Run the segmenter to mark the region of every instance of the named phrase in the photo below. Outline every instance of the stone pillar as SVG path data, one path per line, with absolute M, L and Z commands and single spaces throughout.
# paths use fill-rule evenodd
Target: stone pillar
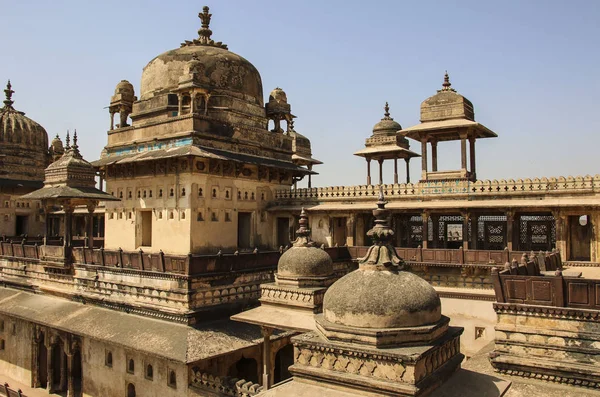
M 312 188 L 311 174 L 308 174 L 308 188 Z M 308 164 L 308 170 L 312 172 L 313 164 Z
M 60 371 L 60 385 L 59 387 L 62 392 L 66 389 L 68 381 L 67 370 L 68 369 L 67 356 L 64 351 L 65 346 L 63 344 L 63 351 L 60 352 L 61 356 L 60 365 L 61 366 Z
M 422 218 L 422 248 L 424 249 L 428 248 L 428 228 L 429 212 L 425 211 L 421 214 Z
M 181 116 L 182 114 L 182 110 L 183 96 L 180 92 L 178 95 L 178 116 Z
M 196 100 L 196 95 L 193 91 L 190 95 L 190 114 L 196 113 L 195 112 Z
M 514 228 L 515 214 L 514 210 L 507 210 L 505 214 L 507 219 L 506 235 L 507 247 L 509 251 L 513 251 L 514 247 L 513 245 L 514 243 Z
M 93 216 L 95 208 L 95 205 L 91 204 L 87 206 L 88 213 L 86 216 L 86 229 L 88 237 L 88 248 L 92 248 L 93 250 L 93 242 L 94 238 L 93 233 Z
M 40 370 L 39 365 L 40 361 L 39 358 L 39 354 L 41 339 L 41 333 L 37 325 L 34 328 L 34 335 L 32 339 L 32 378 L 31 387 L 36 388 L 41 387 L 41 383 L 39 377 Z
M 346 226 L 346 245 L 349 246 L 354 246 L 355 244 L 355 240 L 356 230 L 355 226 L 356 220 L 356 215 L 353 213 L 347 217 Z
M 478 249 L 477 245 L 478 237 L 478 233 L 479 215 L 475 214 L 471 214 L 470 218 L 471 224 L 471 238 L 469 246 L 469 249 L 474 250 Z
M 75 394 L 74 386 L 73 371 L 73 353 L 71 350 L 67 355 L 67 397 L 73 397 Z
M 114 128 L 114 118 L 115 112 L 113 111 L 108 112 L 110 113 L 110 130 L 112 131 Z
M 469 249 L 468 230 L 470 219 L 471 216 L 469 211 L 463 211 L 461 214 L 463 218 L 462 230 L 463 250 L 465 250 Z
M 72 246 L 72 215 L 75 208 L 69 204 L 63 205 L 63 209 L 65 213 L 64 226 L 65 229 L 64 244 L 67 248 Z
M 47 389 L 49 393 L 53 393 L 54 389 L 53 388 L 54 379 L 53 378 L 53 370 L 52 355 L 52 351 L 53 349 L 52 344 L 48 343 L 48 341 L 50 338 L 47 334 L 45 340 L 46 340 L 47 360 Z
M 421 152 L 422 160 L 421 158 L 422 164 L 422 174 L 421 179 L 426 181 L 427 177 L 427 139 L 428 138 L 425 137 L 421 138 Z
M 270 352 L 271 350 L 270 337 L 274 329 L 267 327 L 261 327 L 261 331 L 263 338 L 263 371 L 262 382 L 263 390 L 268 390 L 272 384 L 271 383 L 271 367 L 272 369 L 271 360 L 271 356 Z
M 466 172 L 467 168 L 467 156 L 466 139 L 466 135 L 461 134 L 461 168 L 463 172 Z
M 381 157 L 379 160 L 378 158 L 379 168 L 379 184 L 382 185 L 383 183 L 383 170 L 382 166 L 383 164 L 383 160 Z
M 431 144 L 432 164 L 432 171 L 438 171 L 437 145 L 437 141 L 432 139 Z
M 366 158 L 367 164 L 367 185 L 371 185 L 371 169 L 370 164 L 371 160 L 370 158 Z
M 397 158 L 394 158 L 394 184 L 398 184 L 398 167 Z
M 555 220 L 556 238 L 556 247 L 561 253 L 561 257 L 564 262 L 568 259 L 567 246 L 568 233 L 567 220 L 567 215 L 562 214 L 560 210 L 553 210 L 552 214 Z M 590 221 L 588 218 L 588 222 Z
M 476 163 L 475 148 L 475 144 L 476 138 L 474 137 L 470 137 L 469 139 L 470 147 L 470 151 L 469 155 L 470 161 L 470 170 L 472 178 L 474 181 L 476 178 Z
M 410 158 L 405 158 L 406 166 L 406 182 L 407 184 L 410 183 L 410 168 L 409 166 Z
M 430 248 L 442 248 L 444 247 L 440 247 L 439 234 L 439 219 L 440 215 L 436 214 L 431 214 L 430 217 L 432 221 L 432 233 L 433 237 Z

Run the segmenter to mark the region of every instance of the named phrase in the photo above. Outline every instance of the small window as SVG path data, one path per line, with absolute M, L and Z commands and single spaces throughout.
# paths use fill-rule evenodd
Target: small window
M 111 191 L 110 195 L 111 193 L 111 196 L 115 197 L 114 196 L 114 191 Z
M 174 219 L 174 215 L 173 211 L 170 211 L 169 215 L 169 219 Z
M 147 198 L 147 191 L 145 190 L 144 189 L 142 197 L 145 198 Z
M 127 372 L 133 374 L 135 371 L 135 364 L 133 359 L 129 359 L 127 367 Z
M 163 190 L 161 189 L 159 189 L 159 197 L 161 197 L 162 199 L 163 195 Z
M 482 338 L 485 338 L 485 327 L 475 327 L 475 340 Z
M 238 200 L 241 200 L 242 195 L 241 197 L 241 191 L 239 191 L 238 190 L 237 195 Z
M 231 217 L 229 212 L 225 212 L 225 222 L 231 222 Z
M 0 351 L 6 350 L 5 349 L 5 343 L 4 339 L 0 339 Z
M 141 190 L 138 190 L 137 193 L 137 197 L 138 199 L 141 198 Z
M 28 201 L 26 204 L 27 209 L 28 208 L 30 208 L 30 204 Z
M 215 198 L 217 197 L 217 194 L 216 189 L 213 189 L 212 192 L 212 197 Z
M 152 190 L 149 190 L 148 194 L 149 192 L 149 198 L 150 198 L 154 197 L 152 195 Z
M 121 212 L 119 212 L 118 218 L 121 219 L 123 218 L 123 213 Z
M 185 211 L 182 211 L 180 216 L 181 220 L 185 220 Z
M 130 191 L 128 191 L 128 199 L 132 199 L 132 192 Z
M 110 367 L 112 368 L 113 364 L 113 361 L 112 352 L 108 351 L 106 351 L 105 362 L 105 366 Z
M 170 194 L 170 197 L 173 197 L 174 195 L 174 190 L 172 187 L 170 190 L 169 196 Z
M 175 371 L 171 370 L 169 372 L 168 386 L 176 388 L 177 386 L 176 376 Z
M 114 219 L 114 213 L 111 212 L 109 215 L 109 219 Z
M 129 212 L 128 215 L 128 219 L 130 219 L 131 221 L 132 217 L 132 212 Z
M 20 202 L 17 202 L 17 203 L 16 207 L 19 208 L 20 208 Z
M 163 215 L 162 216 L 162 211 L 159 211 L 158 214 L 158 219 L 162 219 Z
M 185 187 L 183 188 L 182 189 L 181 196 L 184 197 L 186 196 L 186 191 Z
M 0 320 L 0 332 L 4 332 L 5 324 L 4 320 Z
M 17 333 L 17 327 L 16 323 L 12 323 L 12 335 L 16 335 Z
M 9 201 L 5 201 L 4 203 L 4 207 L 7 208 L 9 207 Z
M 149 364 L 146 366 L 146 370 L 145 375 L 146 379 L 152 380 L 153 378 L 153 368 L 151 364 Z
M 253 191 L 251 194 L 251 200 L 255 200 L 255 194 Z
M 198 197 L 203 197 L 203 190 L 204 189 L 200 188 L 198 190 Z
M 244 195 L 244 199 L 247 200 L 248 200 L 248 192 L 245 192 Z
M 123 192 L 121 192 L 123 191 L 119 192 L 119 198 L 122 199 L 123 199 Z
M 228 199 L 230 198 L 230 194 L 228 190 L 226 190 L 225 198 Z
M 216 212 L 212 212 L 211 219 L 211 221 L 218 221 L 218 218 Z
M 197 215 L 197 221 L 204 221 L 204 220 L 203 216 L 201 212 L 198 212 Z

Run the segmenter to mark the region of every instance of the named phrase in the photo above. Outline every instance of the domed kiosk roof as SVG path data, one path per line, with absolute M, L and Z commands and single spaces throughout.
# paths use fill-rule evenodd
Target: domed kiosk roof
M 44 170 L 48 161 L 48 136 L 46 131 L 40 124 L 25 116 L 25 112 L 17 111 L 13 106 L 14 102 L 11 97 L 14 93 L 9 79 L 5 91 L 4 107 L 0 108 L 0 140 L 2 144 L 1 153 L 4 157 L 0 169 L 0 178 L 4 178 L 20 180 L 36 180 L 41 182 L 44 178 Z
M 199 16 L 202 21 L 202 27 L 198 32 L 200 38 L 182 43 L 180 48 L 171 50 L 159 55 L 149 62 L 143 71 L 141 85 L 141 100 L 149 99 L 155 95 L 172 91 L 178 86 L 179 79 L 186 71 L 189 62 L 193 59 L 202 66 L 199 71 L 205 76 L 200 76 L 212 86 L 235 94 L 243 100 L 262 106 L 264 105 L 262 85 L 262 81 L 258 70 L 246 59 L 228 50 L 226 45 L 211 39 L 212 31 L 208 28 L 212 14 L 208 14 L 209 8 L 205 6 Z

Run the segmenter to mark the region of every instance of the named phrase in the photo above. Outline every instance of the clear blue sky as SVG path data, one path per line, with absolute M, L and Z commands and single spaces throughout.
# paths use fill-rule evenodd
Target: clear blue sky
M 454 87 L 474 103 L 477 120 L 500 135 L 495 139 L 481 140 L 477 147 L 479 179 L 595 174 L 600 172 L 597 153 L 600 146 L 600 50 L 600 1 L 426 1 L 422 2 L 326 0 L 272 1 L 268 0 L 188 1 L 65 1 L 0 1 L 0 24 L 3 36 L 0 63 L 0 80 L 12 79 L 16 107 L 44 126 L 51 137 L 77 128 L 84 157 L 95 160 L 106 143 L 109 120 L 107 106 L 116 84 L 123 78 L 132 82 L 138 94 L 142 68 L 155 56 L 197 36 L 200 23 L 197 14 L 205 4 L 211 6 L 213 37 L 253 63 L 262 75 L 265 97 L 277 85 L 285 90 L 297 118 L 296 130 L 311 138 L 314 156 L 326 163 L 316 169 L 315 185 L 365 184 L 365 161 L 351 154 L 362 147 L 374 124 L 382 117 L 385 100 L 390 102 L 392 116 L 405 128 L 418 123 L 420 103 L 441 87 L 444 70 L 448 70 Z M 440 143 L 440 169 L 459 167 L 459 146 Z M 419 179 L 420 159 L 411 163 L 413 180 Z M 387 167 L 384 183 L 391 181 L 391 167 Z M 411 148 L 420 153 L 420 145 L 412 140 Z

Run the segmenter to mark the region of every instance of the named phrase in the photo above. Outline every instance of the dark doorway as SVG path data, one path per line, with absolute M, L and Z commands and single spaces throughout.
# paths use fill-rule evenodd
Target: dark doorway
M 133 384 L 129 383 L 127 387 L 127 397 L 136 397 L 136 394 L 135 387 Z
M 251 247 L 250 243 L 251 223 L 251 213 L 239 212 L 238 215 L 238 248 L 247 249 Z
M 15 236 L 20 236 L 28 233 L 28 216 L 17 215 L 16 218 L 15 232 Z
M 232 366 L 229 376 L 235 377 L 241 379 L 255 383 L 259 383 L 258 378 L 258 365 L 256 360 L 252 358 L 248 358 L 242 357 L 237 363 Z
M 47 369 L 47 350 L 43 336 L 41 337 L 38 347 L 38 377 L 40 384 L 40 388 L 47 388 L 47 380 L 48 376 Z
M 332 219 L 333 225 L 333 241 L 334 245 L 341 246 L 345 246 L 347 238 L 346 229 L 346 217 L 337 217 Z
M 141 211 L 142 229 L 141 227 L 142 233 L 142 240 L 141 245 L 149 247 L 152 246 L 152 211 Z
M 80 350 L 75 350 L 72 361 L 72 369 L 71 369 L 73 380 L 74 396 L 77 397 L 81 396 L 82 388 L 82 360 Z
M 62 363 L 65 358 L 64 355 L 62 341 L 53 345 L 51 349 L 52 381 L 52 389 L 56 391 L 61 391 L 62 387 L 62 381 L 64 380 L 62 371 L 63 369 Z
M 592 218 L 588 215 L 583 215 L 581 216 L 569 216 L 569 240 L 570 242 L 569 259 L 579 261 L 591 261 L 591 251 L 592 227 L 590 220 Z
M 282 348 L 277 352 L 275 360 L 274 375 L 274 383 L 278 383 L 285 380 L 290 378 L 291 374 L 289 371 L 289 367 L 294 364 L 294 359 L 293 354 L 294 352 L 292 344 L 288 344 Z
M 277 217 L 277 247 L 283 247 L 287 246 L 290 242 L 289 217 Z

